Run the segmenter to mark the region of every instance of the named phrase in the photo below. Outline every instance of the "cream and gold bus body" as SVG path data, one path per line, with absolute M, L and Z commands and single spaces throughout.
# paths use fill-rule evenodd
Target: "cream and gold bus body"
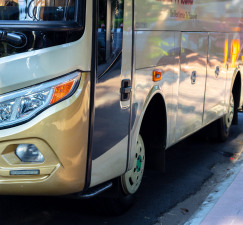
M 237 124 L 237 111 L 242 105 L 242 96 L 243 32 L 243 2 L 238 0 L 225 1 L 221 0 L 204 1 L 200 0 L 75 0 L 69 2 L 48 0 L 42 1 L 0 0 L 0 148 L 0 195 L 68 195 L 77 193 L 77 197 L 90 197 L 109 187 L 114 180 L 119 179 L 126 194 L 133 194 L 137 189 L 131 186 L 140 184 L 141 178 L 133 176 L 140 164 L 137 153 L 138 138 L 141 137 L 146 150 L 146 166 L 163 172 L 165 163 L 164 154 L 166 149 L 188 136 L 205 127 L 212 126 L 217 133 L 223 125 L 223 135 L 227 136 L 231 124 Z M 10 13 L 13 8 L 16 12 L 14 16 Z M 139 183 L 134 182 L 135 178 L 139 179 Z M 67 90 L 70 81 L 72 86 Z

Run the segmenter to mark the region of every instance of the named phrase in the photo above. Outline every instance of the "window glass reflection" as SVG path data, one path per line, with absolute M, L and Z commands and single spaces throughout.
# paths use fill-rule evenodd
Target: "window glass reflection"
M 70 21 L 74 20 L 75 8 L 75 0 L 0 0 L 0 20 L 8 20 L 31 21 Z
M 123 20 L 124 0 L 99 0 L 99 22 L 98 27 L 99 25 L 98 32 L 98 63 L 99 67 L 98 69 L 98 73 L 104 70 L 109 67 L 112 62 L 118 57 L 122 50 L 123 26 Z

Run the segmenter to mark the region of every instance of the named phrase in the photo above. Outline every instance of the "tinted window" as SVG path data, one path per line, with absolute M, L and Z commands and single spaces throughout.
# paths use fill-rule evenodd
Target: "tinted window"
M 0 20 L 9 20 L 30 21 L 73 21 L 75 17 L 75 0 L 0 0 Z
M 98 27 L 99 25 L 98 32 L 98 75 L 104 71 L 114 62 L 121 52 L 122 50 L 123 26 L 123 20 L 124 0 L 99 0 L 99 22 Z

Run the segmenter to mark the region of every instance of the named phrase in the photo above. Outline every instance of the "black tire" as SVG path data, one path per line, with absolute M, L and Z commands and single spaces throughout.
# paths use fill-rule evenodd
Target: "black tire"
M 220 142 L 224 142 L 228 139 L 230 132 L 231 125 L 235 115 L 235 111 L 236 109 L 235 107 L 233 95 L 231 93 L 230 105 L 234 104 L 233 105 L 230 109 L 232 109 L 233 106 L 233 112 L 232 111 L 232 110 L 229 111 L 233 113 L 233 116 L 233 117 L 231 121 L 230 125 L 226 126 L 227 122 L 226 120 L 227 120 L 226 116 L 224 116 L 218 120 L 218 138 Z
M 230 132 L 230 127 L 228 128 L 226 127 L 225 120 L 225 116 L 221 118 L 218 121 L 219 125 L 218 126 L 219 130 L 218 128 L 218 140 L 221 142 L 226 142 L 227 138 L 228 139 Z
M 133 205 L 135 200 L 135 194 L 126 195 L 121 186 L 119 189 L 119 196 L 118 198 L 114 198 L 98 197 L 94 198 L 92 203 L 93 203 L 94 208 L 98 213 L 102 215 L 115 216 L 120 216 L 127 212 Z

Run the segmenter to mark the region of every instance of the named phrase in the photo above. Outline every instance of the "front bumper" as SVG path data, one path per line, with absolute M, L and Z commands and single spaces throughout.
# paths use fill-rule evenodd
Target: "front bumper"
M 87 154 L 88 139 L 89 119 L 90 80 L 90 73 L 82 73 L 81 81 L 79 87 L 73 96 L 49 108 L 29 122 L 22 125 L 7 129 L 0 130 L 0 195 L 65 195 L 78 192 L 83 190 L 85 182 Z M 41 152 L 46 160 L 41 164 L 27 163 L 21 162 L 14 152 L 18 144 L 34 144 Z M 10 175 L 10 171 L 15 170 L 31 170 L 40 170 L 40 175 Z

